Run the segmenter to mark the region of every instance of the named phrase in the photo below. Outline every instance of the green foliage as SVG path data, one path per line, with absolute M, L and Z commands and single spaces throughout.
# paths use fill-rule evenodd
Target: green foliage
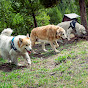
M 1 0 L 0 3 L 0 19 L 1 17 L 0 24 L 0 33 L 4 28 L 8 28 L 9 27 L 13 29 L 14 31 L 13 35 L 14 33 L 14 35 L 21 34 L 25 34 L 29 33 L 29 35 L 31 31 L 34 27 L 34 19 L 33 14 L 34 14 L 37 21 L 38 26 L 45 25 L 49 24 L 49 19 L 51 18 L 47 15 L 46 11 L 42 10 L 42 7 L 39 3 L 39 0 L 7 0 L 9 1 L 5 0 Z M 41 10 L 39 10 L 40 8 Z
M 50 9 L 52 8 L 49 9 L 48 14 L 50 17 L 50 23 L 53 24 L 57 24 L 62 21 L 62 15 L 60 11 L 60 9 L 59 11 L 57 7 L 53 7 L 55 8 Z
M 57 4 L 57 6 L 53 8 L 48 9 L 48 14 L 50 17 L 50 23 L 53 24 L 57 24 L 61 22 L 62 22 L 62 21 L 64 14 L 74 13 L 79 14 L 78 7 L 80 6 L 76 5 L 75 6 L 75 1 L 71 0 L 70 1 L 68 0 L 61 0 L 61 2 Z
M 13 21 L 13 25 L 19 24 L 23 22 L 23 17 L 19 14 L 21 13 L 18 13 L 14 16 Z
M 56 59 L 55 60 L 56 65 L 57 64 L 61 63 L 67 59 L 67 57 L 65 56 L 60 56 Z
M 11 19 L 13 16 L 11 11 L 11 7 L 10 2 L 6 0 L 2 0 L 1 2 L 0 0 L 0 20 L 1 18 L 0 23 L 0 32 L 1 30 L 2 29 L 8 27 L 10 27 L 11 23 L 12 23 L 12 19 Z M 7 26 L 7 25 L 8 25 L 9 26 Z
M 61 22 L 62 22 L 63 16 L 64 14 L 71 13 L 75 13 L 79 15 L 79 9 L 78 0 L 74 1 L 76 0 L 52 0 L 52 1 L 50 0 L 51 2 L 44 0 L 0 0 L 0 32 L 5 28 L 12 28 L 14 31 L 14 35 L 20 34 L 24 34 L 29 33 L 29 35 L 31 31 L 34 27 L 38 26 L 41 26 L 50 24 L 54 24 L 56 25 Z M 44 4 L 46 3 L 47 6 L 47 3 L 49 7 L 51 6 L 58 5 L 52 8 L 49 8 L 45 9 L 41 4 L 41 3 Z M 88 2 L 87 1 L 87 0 L 86 1 L 86 7 Z M 47 2 L 44 2 L 45 1 Z M 36 26 L 35 25 L 36 23 Z
M 2 58 L 0 58 L 0 64 L 5 63 L 6 63 L 6 60 Z
M 19 25 L 19 28 L 15 31 L 18 31 L 19 34 L 24 34 L 32 32 L 31 31 L 34 27 L 35 24 L 34 21 L 33 13 L 36 17 L 37 16 L 36 13 L 41 7 L 41 5 L 39 5 L 39 1 L 37 0 L 13 0 L 12 4 L 11 2 L 12 8 L 14 9 L 14 13 L 15 11 L 17 16 L 15 16 L 15 19 L 14 19 L 17 26 L 18 27 Z
M 41 9 L 36 13 L 40 15 L 36 16 L 36 18 L 38 26 L 47 25 L 51 22 L 49 22 L 50 18 L 48 14 L 47 16 L 47 13 L 42 9 Z

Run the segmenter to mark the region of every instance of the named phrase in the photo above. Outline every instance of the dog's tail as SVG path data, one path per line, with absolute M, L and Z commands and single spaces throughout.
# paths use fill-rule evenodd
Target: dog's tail
M 11 36 L 11 35 L 13 31 L 11 28 L 6 28 L 8 29 L 4 29 L 1 33 L 1 35 Z

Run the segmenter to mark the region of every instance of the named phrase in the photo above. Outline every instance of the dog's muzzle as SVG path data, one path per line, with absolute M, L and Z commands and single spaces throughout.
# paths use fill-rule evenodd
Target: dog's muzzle
M 29 50 L 28 51 L 25 47 L 25 50 L 30 54 L 31 53 L 31 49 Z

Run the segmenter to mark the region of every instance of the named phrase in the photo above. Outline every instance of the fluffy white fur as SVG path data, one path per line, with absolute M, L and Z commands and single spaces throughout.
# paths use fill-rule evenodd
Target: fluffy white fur
M 11 36 L 11 35 L 13 31 L 13 30 L 10 29 L 12 28 L 6 28 L 8 29 L 4 29 L 1 33 L 1 35 Z
M 27 47 L 27 45 L 25 45 L 21 47 L 18 46 L 18 41 L 21 45 L 20 39 L 23 39 L 29 37 L 27 36 L 21 35 L 15 36 L 14 43 L 14 44 L 17 49 L 17 51 L 16 51 L 12 48 L 11 47 L 11 41 L 13 38 L 13 36 L 10 36 L 12 33 L 14 31 L 9 28 L 6 28 L 8 29 L 4 29 L 1 33 L 0 38 L 0 53 L 2 57 L 2 58 L 7 59 L 8 59 L 8 61 L 17 65 L 18 65 L 18 63 L 17 59 L 19 56 L 23 56 L 23 58 L 25 58 L 27 60 L 28 64 L 32 64 L 31 63 L 30 57 L 27 51 L 31 51 L 31 44 L 30 39 L 26 42 L 29 43 L 30 43 Z
M 73 29 L 68 27 L 71 25 L 69 24 L 73 21 L 64 21 L 66 22 L 62 22 L 57 25 L 58 26 L 59 26 L 65 29 L 67 36 L 68 40 L 70 40 L 70 35 L 73 31 Z M 74 31 L 74 35 L 79 36 L 77 37 L 81 37 L 86 34 L 86 30 L 85 27 L 77 22 L 76 23 L 75 27 L 76 33 Z M 69 28 L 69 29 L 68 30 L 68 28 Z

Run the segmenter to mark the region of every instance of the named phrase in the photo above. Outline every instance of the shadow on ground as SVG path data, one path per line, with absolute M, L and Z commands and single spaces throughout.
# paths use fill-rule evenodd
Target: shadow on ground
M 10 72 L 14 70 L 26 68 L 28 66 L 17 66 L 13 64 L 7 63 L 4 63 L 0 64 L 0 70 L 1 70 L 5 72 Z
M 46 51 L 45 53 L 42 49 L 42 48 L 41 44 L 36 44 L 34 47 L 34 49 L 37 54 L 30 54 L 31 58 L 34 58 L 32 57 L 37 58 L 44 58 L 45 59 L 53 55 L 59 54 L 54 51 L 52 49 L 50 45 L 51 44 L 46 44 L 47 53 Z M 62 49 L 67 49 L 73 45 L 76 45 L 78 41 L 79 42 L 81 40 L 85 40 L 85 37 L 84 39 L 82 38 L 76 38 L 76 37 L 70 40 L 71 41 L 64 40 L 63 43 L 59 42 L 58 43 L 60 47 L 57 49 L 60 51 L 64 50 Z M 68 44 L 72 44 L 68 46 L 67 47 Z M 61 47 L 62 47 L 62 48 L 61 49 Z

